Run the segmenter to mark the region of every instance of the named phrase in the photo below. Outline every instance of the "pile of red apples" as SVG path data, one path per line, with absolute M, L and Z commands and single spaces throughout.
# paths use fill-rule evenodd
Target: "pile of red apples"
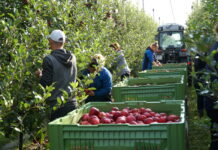
M 120 111 L 118 107 L 113 107 L 110 112 L 105 112 L 101 111 L 97 108 L 96 107 L 92 107 L 89 112 L 89 113 L 84 114 L 81 119 L 80 122 L 81 125 L 89 125 L 108 124 L 124 124 L 139 125 L 155 123 L 171 123 L 178 122 L 180 121 L 180 117 L 176 115 L 172 114 L 168 115 L 166 113 L 162 112 L 163 113 L 158 113 L 153 111 L 149 108 L 135 108 L 131 109 L 128 107 L 125 108 L 121 110 Z

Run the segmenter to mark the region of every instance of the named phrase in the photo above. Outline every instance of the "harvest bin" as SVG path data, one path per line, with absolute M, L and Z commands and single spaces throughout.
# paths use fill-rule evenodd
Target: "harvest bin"
M 185 150 L 185 136 L 186 138 L 185 129 L 185 116 L 184 101 L 171 101 L 147 102 L 133 101 L 131 102 L 127 102 L 107 103 L 101 102 L 89 103 L 85 105 L 79 109 L 75 110 L 66 116 L 49 123 L 48 129 L 49 133 L 49 141 L 51 150 Z M 98 108 L 102 111 L 110 111 L 112 107 L 117 107 L 121 109 L 126 107 L 135 108 L 147 107 L 151 109 L 156 112 L 165 112 L 169 114 L 174 114 L 180 116 L 181 120 L 180 122 L 172 123 L 156 123 L 145 125 L 114 124 L 86 125 L 81 125 L 77 124 L 82 115 L 89 112 L 90 108 L 94 106 Z
M 155 69 L 143 71 L 142 72 L 138 72 L 138 77 L 142 77 L 157 76 L 164 77 L 164 76 L 166 77 L 174 75 L 184 75 L 184 82 L 187 82 L 187 69 L 185 68 L 172 68 L 170 69 Z
M 177 68 L 187 68 L 187 63 L 168 63 L 166 64 L 162 64 L 162 66 L 152 66 L 153 69 L 164 69 Z
M 139 85 L 159 85 L 163 84 L 176 83 L 184 83 L 184 75 L 175 75 L 171 76 L 162 76 L 164 77 L 158 76 L 149 76 L 142 78 L 126 78 L 124 82 L 125 83 L 126 81 L 126 84 L 130 86 Z M 122 83 L 121 81 L 120 83 Z
M 112 89 L 112 95 L 113 97 L 116 102 L 129 101 L 134 101 L 132 100 L 138 101 L 142 101 L 147 100 L 151 101 L 164 100 L 178 100 L 185 99 L 185 93 L 186 95 L 184 83 L 182 82 L 180 83 L 176 83 L 159 85 L 135 86 L 114 86 Z

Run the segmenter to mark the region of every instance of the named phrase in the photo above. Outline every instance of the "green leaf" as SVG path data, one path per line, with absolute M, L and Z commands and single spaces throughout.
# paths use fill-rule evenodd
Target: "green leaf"
M 62 103 L 62 101 L 60 97 L 57 98 L 58 105 L 61 105 Z
M 20 133 L 21 131 L 21 129 L 20 129 L 16 127 L 15 126 L 14 130 Z

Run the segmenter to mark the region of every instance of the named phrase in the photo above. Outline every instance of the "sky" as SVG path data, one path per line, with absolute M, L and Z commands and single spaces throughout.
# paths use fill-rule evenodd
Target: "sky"
M 149 14 L 151 16 L 161 25 L 161 24 L 170 23 L 177 23 L 183 25 L 185 25 L 186 20 L 188 19 L 188 15 L 191 13 L 192 7 L 193 2 L 198 1 L 196 0 L 128 0 L 130 1 L 140 9 L 142 9 L 143 3 L 143 1 L 144 1 L 144 5 L 145 13 Z M 171 8 L 172 5 L 172 10 Z

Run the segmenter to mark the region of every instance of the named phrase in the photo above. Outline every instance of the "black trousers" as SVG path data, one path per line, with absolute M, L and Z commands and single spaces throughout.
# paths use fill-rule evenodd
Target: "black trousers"
M 128 73 L 124 73 L 126 74 L 121 75 L 121 81 L 125 80 L 123 79 L 125 78 L 129 78 L 130 74 Z
M 69 101 L 67 102 L 61 106 L 56 110 L 54 111 L 52 110 L 50 118 L 50 121 L 52 121 L 56 119 L 64 116 L 67 115 L 67 114 L 75 109 L 76 109 L 76 102 L 74 101 Z
M 210 149 L 208 150 L 217 150 L 218 148 L 218 130 L 215 130 L 213 125 L 215 124 L 213 123 L 217 123 L 218 125 L 218 109 L 210 109 L 212 110 L 207 110 L 207 114 L 208 116 L 211 120 L 211 140 Z

